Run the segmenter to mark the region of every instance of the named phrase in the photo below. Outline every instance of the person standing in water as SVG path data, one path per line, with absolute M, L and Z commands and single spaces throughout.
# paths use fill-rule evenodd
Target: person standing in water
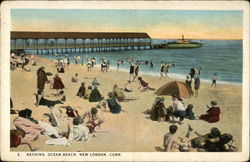
M 118 71 L 121 63 L 119 59 L 117 61 L 117 69 Z
M 163 76 L 164 72 L 165 66 L 164 62 L 161 62 L 160 73 L 160 79 L 164 78 L 164 74 Z
M 152 60 L 150 62 L 150 67 L 153 68 L 154 66 L 154 64 Z
M 218 74 L 214 73 L 211 79 L 212 79 L 212 82 L 211 87 L 216 87 L 217 75 Z
M 192 80 L 197 72 L 197 71 L 194 66 L 190 69 L 190 74 L 189 72 L 191 79 Z
M 168 70 L 170 66 L 170 64 L 165 63 L 164 70 L 165 77 L 168 78 L 168 71 L 170 70 Z

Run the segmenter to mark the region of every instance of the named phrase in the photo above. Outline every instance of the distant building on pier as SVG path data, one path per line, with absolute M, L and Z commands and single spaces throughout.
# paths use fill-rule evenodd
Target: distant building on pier
M 11 31 L 11 50 L 35 50 L 39 53 L 43 53 L 43 51 L 47 51 L 49 53 L 64 53 L 85 52 L 113 51 L 126 50 L 142 50 L 151 49 L 151 40 L 150 36 L 146 33 L 110 32 L 27 32 Z

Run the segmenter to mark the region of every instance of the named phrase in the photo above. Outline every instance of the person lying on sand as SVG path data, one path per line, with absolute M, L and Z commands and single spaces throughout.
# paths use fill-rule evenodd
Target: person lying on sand
M 189 127 L 188 132 L 184 139 L 180 138 L 182 142 L 185 142 L 186 144 L 186 148 L 182 148 L 182 151 L 187 151 L 212 152 L 230 152 L 228 151 L 234 152 L 238 150 L 238 148 L 234 146 L 233 141 L 234 143 L 233 137 L 232 135 L 227 133 L 221 134 L 220 130 L 219 129 L 215 127 L 211 128 L 210 133 L 206 134 L 207 135 L 202 135 L 197 132 L 193 132 L 199 137 L 192 138 L 190 141 L 189 138 L 189 137 L 193 129 L 192 129 L 190 125 L 188 125 Z
M 212 129 L 211 127 L 210 133 L 208 133 L 204 135 L 199 134 L 198 132 L 194 132 L 197 136 L 197 137 L 190 139 L 189 138 L 191 131 L 193 130 L 189 124 L 189 129 L 187 135 L 186 134 L 185 139 L 180 138 L 182 141 L 187 143 L 186 147 L 191 147 L 197 150 L 198 151 L 204 152 L 207 144 L 210 144 L 215 143 L 219 141 L 219 136 L 220 138 L 221 133 L 219 129 L 214 127 Z
M 124 91 L 127 92 L 132 92 L 131 83 L 131 81 L 129 79 L 125 86 Z
M 118 98 L 116 99 L 120 102 L 125 101 L 123 102 L 135 100 L 139 99 L 140 98 L 130 97 L 131 98 L 125 97 L 125 93 L 124 95 L 122 88 L 118 88 L 117 84 L 115 84 L 113 88 L 112 93 L 113 93 L 115 98 Z
M 18 116 L 18 117 L 14 119 L 13 126 L 14 124 L 15 129 L 20 130 L 21 130 L 25 133 L 24 137 L 19 138 L 21 139 L 20 145 L 21 143 L 28 144 L 31 150 L 33 150 L 32 146 L 31 145 L 33 141 L 37 140 L 41 133 L 45 131 L 44 128 L 40 127 L 39 125 L 34 123 L 28 119 L 29 115 L 27 109 L 26 109 L 19 111 Z
M 138 77 L 139 85 L 141 85 L 137 88 L 142 92 L 146 92 L 144 91 L 150 90 L 154 91 L 156 89 L 149 87 L 148 83 L 143 80 L 142 77 Z M 143 87 L 142 89 L 140 88 Z
M 38 106 L 40 105 L 45 106 L 53 104 L 55 105 L 56 104 L 63 104 L 62 99 L 63 101 L 63 97 L 59 100 L 54 100 L 56 101 L 46 99 L 45 97 L 44 99 L 44 92 L 42 91 L 37 91 L 39 92 L 34 94 L 36 97 L 36 101 L 35 105 Z

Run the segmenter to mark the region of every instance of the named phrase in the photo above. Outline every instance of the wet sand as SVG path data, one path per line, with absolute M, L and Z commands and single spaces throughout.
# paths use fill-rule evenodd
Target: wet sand
M 168 132 L 168 128 L 171 123 L 153 121 L 146 116 L 143 112 L 151 108 L 156 96 L 153 91 L 138 92 L 138 82 L 132 82 L 132 88 L 134 92 L 124 94 L 128 97 L 140 97 L 139 100 L 121 103 L 122 107 L 127 112 L 116 115 L 106 112 L 102 114 L 105 120 L 101 128 L 104 132 L 96 133 L 96 137 L 91 137 L 90 142 L 76 142 L 67 147 L 59 146 L 49 146 L 44 143 L 49 137 L 41 135 L 38 140 L 34 142 L 34 146 L 38 146 L 38 151 L 75 151 L 116 152 L 152 152 L 161 151 L 157 147 L 162 147 L 163 141 L 163 136 Z M 188 128 L 188 123 L 192 126 L 194 130 L 202 134 L 208 133 L 212 127 L 218 127 L 222 133 L 229 133 L 233 135 L 235 140 L 235 144 L 241 152 L 242 134 L 242 85 L 226 85 L 218 84 L 216 88 L 212 88 L 209 83 L 201 82 L 201 86 L 199 92 L 199 96 L 195 98 L 184 99 L 185 106 L 192 103 L 194 107 L 193 111 L 199 115 L 204 114 L 207 110 L 206 106 L 212 100 L 217 100 L 221 109 L 220 121 L 216 123 L 209 123 L 199 120 L 184 120 L 184 124 L 178 126 L 176 136 L 184 137 Z M 123 89 L 129 77 L 128 72 L 123 72 L 115 70 L 111 70 L 106 73 L 101 73 L 99 67 L 92 68 L 92 72 L 87 72 L 86 66 L 71 64 L 64 74 L 59 74 L 66 88 L 64 89 L 67 99 L 64 105 L 69 105 L 78 110 L 79 114 L 81 115 L 97 103 L 90 103 L 82 98 L 77 97 L 76 94 L 80 85 L 81 81 L 86 82 L 86 86 L 91 85 L 93 79 L 86 79 L 96 77 L 100 83 L 99 90 L 106 99 L 108 92 L 112 91 L 113 85 L 116 84 Z M 43 114 L 50 111 L 46 106 L 35 107 L 35 96 L 32 94 L 36 92 L 36 70 L 41 66 L 45 66 L 45 71 L 48 72 L 56 73 L 56 69 L 54 65 L 54 60 L 50 60 L 36 56 L 37 66 L 29 66 L 31 71 L 27 72 L 19 68 L 11 73 L 11 95 L 15 109 L 20 110 L 26 108 L 30 108 L 33 112 L 32 117 L 39 120 L 43 118 Z M 141 75 L 144 80 L 149 83 L 150 87 L 159 88 L 164 84 L 175 79 L 171 79 L 159 80 L 159 77 L 145 75 Z M 21 145 L 16 148 L 11 148 L 11 151 L 30 151 L 27 145 Z M 50 88 L 50 84 L 46 84 L 44 92 L 46 96 L 56 92 Z M 71 83 L 71 77 L 78 72 L 78 83 Z M 165 106 L 172 105 L 171 97 L 166 95 Z M 13 119 L 18 115 L 11 115 L 11 129 Z M 49 99 L 58 99 L 55 97 L 45 97 Z M 49 79 L 52 80 L 54 76 L 50 76 Z M 193 132 L 190 137 L 195 137 Z

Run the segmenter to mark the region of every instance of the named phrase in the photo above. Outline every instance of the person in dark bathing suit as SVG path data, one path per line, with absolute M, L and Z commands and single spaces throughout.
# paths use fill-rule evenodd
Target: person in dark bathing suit
M 147 90 L 152 90 L 153 91 L 156 89 L 149 87 L 148 83 L 143 80 L 142 77 L 138 77 L 138 82 L 139 80 L 140 86 L 138 87 L 139 91 L 141 89 L 141 92 L 143 92 Z M 142 86 L 143 88 L 142 90 L 141 88 Z
M 54 100 L 56 101 L 45 99 L 43 95 L 43 91 L 38 91 L 38 93 L 34 95 L 36 95 L 36 106 L 43 105 L 43 106 L 47 105 L 45 106 L 49 105 L 54 104 L 52 105 L 58 104 L 62 104 L 64 103 L 60 100 Z

